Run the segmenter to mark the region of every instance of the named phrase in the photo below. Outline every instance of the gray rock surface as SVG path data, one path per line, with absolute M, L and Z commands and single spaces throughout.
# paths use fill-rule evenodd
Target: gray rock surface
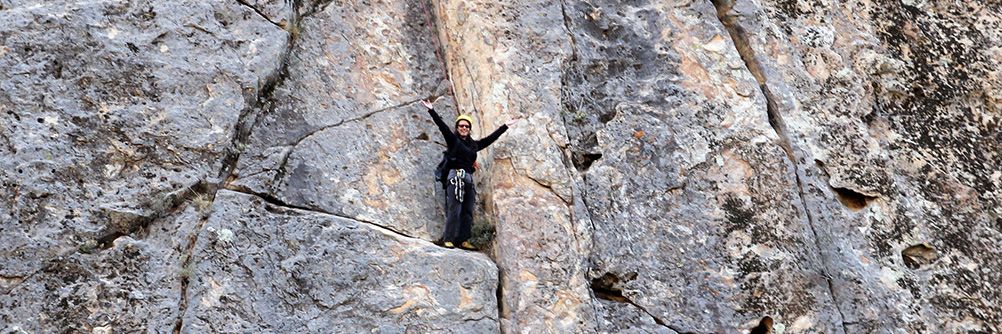
M 444 227 L 440 201 L 428 200 L 442 196 L 441 190 L 433 184 L 432 171 L 444 148 L 440 134 L 417 100 L 434 96 L 441 77 L 430 34 L 419 6 L 392 2 L 370 5 L 351 2 L 330 4 L 299 20 L 297 36 L 283 81 L 277 86 L 269 111 L 261 116 L 248 140 L 248 148 L 241 158 L 233 185 L 273 197 L 290 205 L 309 208 L 378 224 L 402 233 L 427 240 L 438 240 Z M 448 111 L 451 103 L 439 103 L 439 110 Z
M 191 254 L 194 259 L 183 332 L 305 332 L 372 333 L 495 333 L 499 332 L 496 303 L 497 268 L 486 256 L 465 251 L 444 249 L 425 241 L 405 237 L 371 225 L 325 214 L 275 206 L 257 197 L 223 190 L 216 196 L 213 213 L 200 231 L 197 243 Z
M 2 178 L 5 191 L 2 228 L 4 265 L 2 269 L 3 331 L 169 332 L 174 329 L 205 328 L 196 318 L 216 323 L 229 316 L 224 310 L 213 312 L 222 318 L 206 318 L 196 303 L 200 260 L 192 254 L 213 210 L 228 212 L 225 206 L 247 207 L 247 203 L 212 204 L 218 186 L 249 189 L 235 180 L 261 171 L 243 167 L 262 147 L 253 143 L 283 143 L 282 138 L 326 130 L 339 136 L 324 138 L 324 145 L 350 137 L 344 130 L 359 131 L 361 126 L 379 126 L 380 139 L 367 144 L 373 151 L 358 151 L 355 175 L 372 172 L 391 153 L 381 149 L 395 141 L 396 150 L 418 149 L 426 157 L 398 154 L 392 168 L 358 187 L 398 193 L 391 180 L 397 179 L 415 188 L 399 198 L 412 201 L 433 196 L 437 188 L 424 186 L 431 177 L 429 162 L 441 148 L 425 131 L 434 129 L 427 117 L 386 98 L 411 102 L 434 93 L 433 79 L 410 69 L 385 72 L 415 77 L 388 78 L 380 87 L 405 87 L 403 93 L 366 88 L 342 118 L 321 118 L 314 128 L 285 119 L 252 138 L 258 120 L 275 114 L 276 102 L 290 103 L 284 111 L 309 109 L 323 115 L 326 105 L 285 101 L 317 95 L 311 89 L 333 76 L 287 78 L 310 71 L 289 51 L 306 58 L 306 48 L 335 62 L 352 59 L 334 58 L 320 46 L 335 35 L 347 46 L 345 31 L 325 30 L 325 23 L 354 17 L 356 27 L 383 38 L 385 30 L 372 30 L 370 6 L 344 8 L 318 3 L 301 3 L 294 7 L 281 1 L 224 3 L 95 1 L 82 3 L 3 3 L 2 64 L 13 75 L 3 77 L 0 103 L 3 153 L 13 158 L 3 160 Z M 497 273 L 492 264 L 467 252 L 425 255 L 418 260 L 429 268 L 451 262 L 468 266 L 431 271 L 429 280 L 450 283 L 448 292 L 408 278 L 419 277 L 415 261 L 383 264 L 399 276 L 384 283 L 404 290 L 377 296 L 372 313 L 339 314 L 336 323 L 316 327 L 347 328 L 384 316 L 395 324 L 382 326 L 387 333 L 403 327 L 418 331 L 464 328 L 477 332 L 497 331 L 495 292 Z M 430 239 L 442 229 L 438 203 L 430 201 L 407 207 L 368 200 L 380 207 L 316 208 L 396 223 L 404 215 L 401 232 Z M 270 200 L 301 190 L 290 198 L 327 198 L 316 193 L 331 190 L 325 177 L 322 190 L 298 186 L 318 176 L 308 173 L 284 184 Z M 391 237 L 380 245 L 406 252 L 425 253 L 434 246 Z M 291 137 L 306 142 L 310 149 L 291 158 L 297 167 L 324 154 L 310 138 Z M 354 50 L 370 56 L 387 41 L 375 40 Z M 381 66 L 403 54 L 389 51 L 378 59 Z M 434 312 L 450 314 L 429 324 L 423 319 Z M 430 69 L 428 52 L 413 58 Z M 358 253 L 377 252 L 368 245 L 355 245 Z M 449 274 L 449 270 L 477 270 L 469 275 Z M 332 93 L 353 82 L 347 81 L 330 87 Z M 341 147 L 329 154 L 346 153 L 355 147 Z M 365 72 L 356 76 L 355 83 L 370 78 Z M 389 23 L 394 12 L 380 12 Z M 360 301 L 367 290 L 354 290 Z M 411 37 L 403 34 L 391 46 Z M 374 64 L 361 70 L 372 71 L 380 68 Z M 342 130 L 332 125 L 349 122 Z M 325 18 L 309 22 L 312 15 Z M 292 205 L 309 206 L 303 200 Z M 390 309 L 379 308 L 397 301 Z
M 774 333 L 1002 333 L 1002 260 L 1002 144 L 999 128 L 1002 117 L 1002 8 L 993 3 L 906 0 L 893 2 L 767 1 L 406 1 L 64 1 L 0 0 L 0 171 L 0 332 L 264 332 L 747 333 L 768 315 Z M 510 118 L 523 119 L 481 155 L 477 181 L 483 220 L 495 223 L 497 237 L 486 255 L 434 247 L 443 227 L 441 190 L 430 174 L 444 146 L 420 99 L 431 99 L 447 120 L 458 110 L 473 115 L 475 137 L 489 132 Z
M 5 285 L 0 287 L 0 331 L 7 333 L 85 332 L 94 333 L 129 332 L 167 332 L 174 326 L 178 311 L 180 280 L 178 275 L 177 254 L 170 248 L 127 237 L 118 239 L 111 248 L 98 254 L 71 253 L 46 260 L 38 272 L 11 282 L 5 278 Z
M 676 334 L 678 333 L 657 322 L 650 314 L 635 305 L 629 303 L 624 300 L 608 300 L 603 298 L 599 298 L 594 300 L 593 306 L 597 314 L 602 315 L 597 318 L 595 326 L 597 333 L 607 333 Z
M 812 332 L 837 332 L 841 326 L 817 257 L 812 230 L 799 203 L 786 200 L 798 197 L 797 182 L 765 114 L 766 101 L 752 75 L 747 72 L 724 27 L 716 21 L 716 11 L 711 4 L 692 4 L 681 9 L 663 10 L 655 4 L 619 5 L 612 3 L 579 4 L 567 12 L 576 43 L 576 63 L 565 72 L 567 124 L 576 134 L 572 136 L 574 156 L 601 155 L 593 162 L 578 160 L 577 168 L 583 171 L 586 187 L 584 191 L 593 226 L 590 279 L 616 281 L 616 288 L 631 302 L 641 306 L 667 326 L 679 332 L 740 332 L 769 314 L 788 322 L 810 319 Z M 688 27 L 675 22 L 712 22 Z
M 1000 207 L 999 105 L 997 100 L 1002 50 L 998 50 L 1001 14 L 997 6 L 977 4 L 942 4 L 906 1 L 894 6 L 863 1 L 846 6 L 811 8 L 788 2 L 743 3 L 720 6 L 726 20 L 733 20 L 732 27 L 770 100 L 773 123 L 788 142 L 801 184 L 802 197 L 818 236 L 817 240 L 847 332 L 999 332 L 1001 304 L 998 290 L 989 288 L 1002 281 L 999 259 L 1002 233 L 998 219 Z M 919 262 L 908 250 L 925 249 Z
M 459 102 L 477 104 L 488 122 L 521 115 L 531 122 L 494 150 L 490 195 L 498 221 L 498 262 L 504 277 L 504 324 L 509 332 L 569 332 L 594 330 L 592 312 L 579 303 L 582 281 L 612 277 L 625 303 L 644 309 L 668 327 L 682 331 L 731 332 L 750 329 L 768 315 L 779 332 L 916 332 L 934 328 L 954 332 L 995 330 L 999 297 L 983 288 L 993 283 L 998 248 L 998 170 L 997 105 L 991 96 L 998 88 L 992 35 L 975 32 L 973 27 L 992 30 L 999 14 L 993 6 L 969 5 L 959 11 L 980 13 L 976 18 L 959 17 L 951 6 L 916 3 L 895 7 L 859 4 L 839 12 L 810 10 L 797 3 L 682 3 L 667 5 L 644 1 L 626 3 L 568 2 L 552 5 L 525 1 L 502 5 L 453 1 L 440 3 L 452 68 L 461 67 Z M 902 26 L 928 26 L 928 36 L 908 31 L 912 46 L 895 40 Z M 974 232 L 976 242 L 934 232 L 949 230 Z M 942 102 L 924 90 L 969 96 Z M 914 65 L 909 47 L 931 53 Z M 581 258 L 589 258 L 587 276 L 575 271 Z M 540 200 L 540 195 L 556 194 L 569 204 Z M 613 317 L 604 307 L 593 307 L 597 319 Z M 552 26 L 562 16 L 568 38 Z M 970 65 L 949 67 L 957 59 L 973 60 Z M 857 12 L 868 14 L 869 20 L 850 21 Z M 933 127 L 905 121 L 915 118 L 928 120 Z M 956 143 L 950 147 L 933 144 L 929 139 Z M 553 115 L 563 116 L 564 125 L 552 123 Z M 903 82 L 916 82 L 916 88 L 899 88 Z M 907 68 L 907 75 L 888 75 Z M 872 83 L 856 78 L 875 76 Z
M 176 1 L 129 1 L 45 2 L 4 5 L 0 29 L 0 64 L 5 74 L 0 83 L 0 105 L 3 160 L 0 164 L 0 179 L 7 195 L 0 198 L 4 263 L 0 276 L 23 277 L 41 268 L 42 261 L 86 242 L 119 233 L 129 233 L 171 205 L 165 195 L 206 179 L 218 177 L 224 156 L 231 148 L 232 133 L 242 113 L 256 98 L 261 83 L 276 71 L 287 32 L 264 20 L 248 8 L 232 2 Z
M 582 216 L 574 170 L 566 164 L 562 147 L 567 141 L 561 112 L 561 68 L 572 52 L 569 36 L 557 25 L 563 18 L 561 3 L 539 2 L 474 3 L 463 1 L 441 1 L 436 10 L 443 24 L 442 35 L 450 68 L 466 70 L 453 72 L 458 104 L 476 109 L 474 127 L 491 128 L 511 118 L 524 118 L 492 146 L 480 152 L 484 162 L 482 172 L 489 175 L 485 185 L 479 188 L 481 196 L 487 198 L 497 226 L 495 257 L 502 274 L 502 330 L 507 333 L 581 333 L 597 331 L 588 287 L 586 254 L 589 244 L 587 215 Z

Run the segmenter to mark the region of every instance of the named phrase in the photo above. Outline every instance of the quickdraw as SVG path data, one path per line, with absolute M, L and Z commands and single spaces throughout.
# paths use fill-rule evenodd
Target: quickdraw
M 466 172 L 464 169 L 455 169 L 455 176 L 450 179 L 450 184 L 454 185 L 456 190 L 455 193 L 457 202 L 463 203 L 464 193 L 464 183 L 463 179 L 465 178 Z

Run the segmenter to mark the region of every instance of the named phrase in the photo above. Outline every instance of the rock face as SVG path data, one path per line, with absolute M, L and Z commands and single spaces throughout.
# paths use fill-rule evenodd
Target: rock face
M 993 3 L 776 1 L 396 1 L 56 1 L 0 0 L 0 153 L 0 180 L 6 196 L 0 197 L 0 331 L 5 332 L 83 332 L 746 333 L 762 322 L 774 333 L 1002 333 L 1002 156 L 1002 39 L 1002 8 Z M 485 135 L 509 118 L 523 119 L 481 154 L 476 177 L 485 219 L 497 226 L 489 256 L 434 246 L 443 229 L 442 191 L 430 174 L 445 144 L 418 100 L 431 99 L 446 120 L 459 112 L 474 115 L 474 136 Z
M 3 304 L 0 319 L 4 332 L 35 332 L 168 331 L 174 326 L 180 296 L 179 255 L 191 226 L 173 218 L 184 211 L 185 201 L 195 199 L 191 187 L 204 188 L 205 181 L 218 177 L 232 148 L 235 129 L 245 111 L 252 109 L 262 84 L 276 73 L 289 34 L 238 3 L 218 1 L 3 1 L 0 5 L 0 67 L 4 68 L 0 83 L 0 150 L 3 156 L 0 174 L 5 195 L 0 200 Z
M 94 1 L 81 3 L 56 1 L 3 6 L 2 32 L 4 73 L 0 103 L 3 113 L 3 173 L 4 187 L 11 196 L 4 196 L 3 212 L 5 255 L 4 276 L 23 276 L 39 268 L 42 260 L 103 234 L 133 232 L 132 221 L 152 219 L 154 206 L 171 206 L 165 195 L 205 179 L 217 177 L 242 113 L 253 104 L 261 83 L 276 72 L 287 33 L 238 4 L 204 2 Z
M 484 255 L 471 256 L 468 252 L 444 249 L 428 242 L 404 237 L 371 225 L 323 214 L 274 206 L 257 197 L 223 190 L 218 193 L 213 206 L 217 208 L 206 223 L 191 255 L 194 259 L 187 297 L 187 307 L 181 332 L 293 332 L 478 333 L 495 333 L 499 332 L 495 296 L 497 281 L 497 267 Z
M 428 240 L 436 240 L 445 228 L 440 202 L 427 199 L 443 196 L 440 188 L 429 182 L 432 170 L 444 147 L 440 134 L 425 112 L 416 108 L 418 99 L 433 97 L 442 75 L 434 58 L 434 49 L 419 9 L 404 3 L 387 2 L 373 5 L 332 3 L 298 19 L 296 38 L 281 82 L 276 87 L 270 102 L 247 139 L 247 149 L 240 161 L 233 184 L 261 194 L 265 194 L 290 205 L 318 210 L 374 223 L 408 235 Z
M 948 5 L 909 1 L 893 6 L 862 2 L 831 10 L 780 2 L 766 2 L 757 7 L 741 3 L 718 5 L 742 52 L 770 100 L 770 117 L 789 147 L 801 185 L 801 195 L 811 220 L 846 332 L 999 332 L 1000 294 L 986 285 L 1002 281 L 998 259 L 1000 254 L 999 195 L 999 105 L 997 101 L 1001 50 L 988 46 L 999 45 L 999 9 L 976 4 Z M 912 255 L 917 247 L 925 249 L 920 261 Z

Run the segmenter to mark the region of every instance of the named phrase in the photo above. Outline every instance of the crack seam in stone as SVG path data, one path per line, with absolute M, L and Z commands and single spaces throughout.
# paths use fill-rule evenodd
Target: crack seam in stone
M 471 70 L 466 61 L 466 59 L 457 55 L 457 56 L 462 62 L 468 73 L 470 77 L 470 82 L 473 87 L 472 88 L 474 102 L 478 103 L 470 103 L 473 107 L 474 111 L 478 111 L 475 105 L 483 105 L 478 89 L 475 78 L 473 78 L 472 70 Z M 453 102 L 458 104 L 458 100 Z M 450 81 L 450 85 L 454 85 L 451 83 Z M 509 98 L 508 101 L 512 101 Z M 468 112 L 465 114 L 469 114 Z
M 11 284 L 11 286 L 3 291 L 3 295 L 9 295 L 12 291 L 25 282 L 32 278 L 39 272 L 43 269 L 40 268 L 36 269 L 27 275 L 22 277 L 20 276 L 0 276 L 4 279 L 11 280 L 19 280 L 18 282 Z
M 572 59 L 576 60 L 578 52 L 577 47 L 576 40 L 571 32 L 570 21 L 570 17 L 567 13 L 566 8 L 566 1 L 562 0 L 560 2 L 561 10 L 563 17 L 564 28 L 571 42 Z M 591 245 L 593 246 L 588 249 L 594 249 L 594 234 L 595 228 L 594 221 L 591 217 L 591 213 L 587 205 L 587 200 L 585 199 L 586 187 L 585 189 L 581 189 L 580 197 L 585 206 L 585 210 L 588 214 L 588 221 L 591 227 L 592 233 L 590 233 Z M 587 175 L 582 172 L 578 172 L 582 180 L 586 184 L 587 182 Z M 566 84 L 561 80 L 561 94 L 563 97 L 564 88 L 566 88 Z M 570 153 L 568 147 L 561 147 L 561 149 L 565 154 Z M 567 127 L 567 123 L 566 119 L 562 117 L 565 130 Z M 572 209 L 571 217 L 573 221 L 574 218 Z M 568 203 L 569 205 L 573 205 L 573 203 Z M 566 146 L 570 146 L 569 142 Z M 569 170 L 573 170 L 572 166 Z
M 560 2 L 561 10 L 563 17 L 563 21 L 565 30 L 568 36 L 571 41 L 572 54 L 572 58 L 576 60 L 578 51 L 577 48 L 576 40 L 571 32 L 570 21 L 570 17 L 567 13 L 566 8 L 566 1 L 562 0 Z
M 547 185 L 536 179 L 528 175 L 523 173 L 524 174 L 519 174 L 532 181 L 539 186 L 546 189 L 559 199 L 566 205 L 572 205 L 572 203 L 565 199 L 558 193 L 553 189 L 552 185 Z M 520 170 L 514 165 L 514 159 L 507 159 L 511 165 L 512 170 L 516 171 Z
M 114 230 L 109 233 L 92 240 L 79 247 L 78 250 L 83 253 L 91 253 L 108 249 L 121 237 L 132 235 L 150 226 L 165 217 L 173 210 L 189 202 L 200 195 L 207 195 L 214 192 L 215 187 L 209 182 L 202 180 L 189 186 L 177 191 L 164 195 L 162 199 L 148 201 L 141 204 L 144 207 L 152 207 L 156 201 L 162 201 L 164 207 L 159 209 L 153 209 L 154 212 L 147 216 L 142 216 L 129 222 L 124 230 Z M 93 250 L 84 249 L 85 245 Z
M 249 8 L 259 15 L 259 16 L 263 18 L 274 25 L 284 30 L 286 27 L 274 21 L 262 12 L 256 7 L 246 2 L 246 0 L 236 0 L 236 2 Z
M 344 119 L 336 123 L 332 124 L 326 125 L 300 137 L 291 146 L 293 149 L 306 139 L 318 133 L 331 128 L 340 126 L 349 123 L 365 120 L 376 114 L 411 105 L 420 101 L 421 99 L 417 100 L 409 101 L 395 105 L 386 107 L 373 111 L 371 111 L 365 114 L 348 119 Z
M 628 303 L 639 309 L 645 313 L 649 316 L 659 325 L 669 329 L 678 333 L 684 333 L 678 329 L 673 326 L 669 325 L 659 318 L 654 315 L 650 312 L 644 307 L 634 302 L 632 299 L 624 297 Z
M 273 183 L 278 181 L 282 177 L 284 176 L 284 171 L 289 159 L 294 152 L 296 147 L 309 138 L 323 131 L 349 123 L 365 120 L 376 114 L 404 107 L 418 102 L 422 99 L 404 102 L 396 105 L 383 108 L 349 119 L 344 119 L 334 124 L 329 124 L 314 130 L 302 136 L 289 146 L 290 147 L 289 151 L 285 154 L 278 167 L 273 170 L 278 171 L 273 179 Z M 436 96 L 432 96 L 432 98 L 437 98 Z
M 343 31 L 339 31 L 339 35 L 343 38 L 346 44 L 348 44 L 349 48 L 358 50 L 362 49 L 356 46 L 351 42 L 354 39 L 350 39 Z
M 247 178 L 266 173 L 273 172 L 278 172 L 278 168 L 262 168 L 260 169 L 262 170 L 251 173 L 245 175 L 241 175 L 242 178 Z
M 497 271 L 498 277 L 496 291 L 496 306 L 497 312 L 496 323 L 499 325 L 498 330 L 500 334 L 505 334 L 505 328 L 502 324 L 504 303 L 503 300 L 504 291 L 503 276 L 503 268 L 497 265 L 497 261 L 490 255 L 492 261 L 498 269 Z M 442 62 L 440 58 L 438 60 L 443 68 L 443 79 L 447 82 L 450 94 L 457 112 L 460 112 L 458 107 L 460 103 L 455 95 L 456 88 L 453 80 L 449 80 L 449 70 L 448 61 Z M 439 40 L 441 33 L 432 37 L 434 45 L 436 49 L 436 58 L 441 54 L 445 56 L 448 42 L 443 40 L 441 44 L 434 41 Z M 471 82 L 474 86 L 474 94 L 480 95 L 476 88 L 476 84 L 472 77 L 472 73 L 464 58 L 460 58 L 463 62 L 467 69 L 467 72 L 471 74 Z M 434 23 L 435 26 L 431 27 L 432 31 L 440 31 L 437 27 L 439 20 L 437 16 L 437 12 L 433 10 L 430 15 L 435 16 Z M 437 100 L 443 96 L 433 96 L 432 102 Z M 425 0 L 419 0 L 423 7 Z M 434 7 L 434 0 L 429 0 Z M 441 46 L 441 50 L 437 49 Z
M 781 115 L 777 109 L 775 99 L 768 88 L 765 76 L 762 72 L 748 40 L 741 35 L 734 23 L 736 17 L 730 14 L 733 4 L 727 0 L 710 0 L 717 9 L 717 18 L 728 32 L 737 52 L 745 64 L 746 68 L 759 81 L 759 87 L 766 101 L 766 109 L 770 125 L 779 137 L 777 144 L 782 148 L 790 162 L 797 185 L 798 194 L 814 238 L 815 247 L 821 252 L 820 238 L 817 233 L 813 216 L 810 211 L 797 164 L 796 155 L 793 149 Z M 833 305 L 840 315 L 840 320 L 844 334 L 848 333 L 844 314 L 839 306 L 831 276 L 828 271 L 827 260 L 821 255 L 822 265 L 822 274 L 827 283 Z
M 588 234 L 589 244 L 584 271 L 586 273 L 592 270 L 593 262 L 595 255 L 594 251 L 596 242 L 595 237 L 597 228 L 587 199 L 587 174 L 578 170 L 577 175 L 579 175 L 584 186 L 580 189 L 578 195 L 574 196 L 574 200 L 580 199 L 584 208 L 583 212 L 587 215 L 586 219 L 590 230 Z M 571 29 L 571 19 L 567 11 L 566 0 L 561 0 L 560 5 L 565 31 L 570 41 L 571 47 L 571 54 L 570 61 L 572 64 L 577 61 L 579 51 L 577 48 L 577 43 Z M 627 298 L 630 304 L 638 308 L 650 316 L 657 324 L 679 333 L 682 333 L 671 326 L 667 325 L 644 308 Z M 565 92 L 567 85 L 564 81 L 562 72 L 561 87 L 561 103 L 564 104 L 563 98 L 570 94 Z M 564 147 L 560 147 L 565 155 L 570 155 L 570 142 Z M 568 126 L 567 121 L 565 117 L 561 117 L 565 130 Z M 576 220 L 572 207 L 570 215 L 572 222 Z M 573 173 L 576 172 L 574 166 L 565 166 Z M 584 100 L 576 107 L 579 111 L 584 102 Z M 592 305 L 592 312 L 597 312 L 593 303 Z M 575 233 L 576 242 L 580 243 Z M 564 68 L 566 72 L 566 66 L 560 66 Z M 567 204 L 573 206 L 573 202 Z
M 219 174 L 220 186 L 229 182 L 229 178 L 237 168 L 243 151 L 240 147 L 245 145 L 253 130 L 259 120 L 259 116 L 266 112 L 262 109 L 268 108 L 270 113 L 275 109 L 274 92 L 277 87 L 283 84 L 288 77 L 288 67 L 296 39 L 294 34 L 289 32 L 285 48 L 282 52 L 277 70 L 266 77 L 265 82 L 252 100 L 247 101 L 247 107 L 241 111 L 237 123 L 234 127 L 234 136 L 232 142 L 234 151 L 226 155 L 221 162 L 222 166 Z M 251 96 L 245 96 L 245 100 L 249 100 Z M 299 21 L 298 17 L 293 21 Z
M 273 99 L 274 90 L 288 78 L 288 66 L 295 44 L 295 34 L 290 32 L 286 40 L 285 48 L 282 52 L 277 70 L 266 77 L 265 82 L 254 96 L 245 96 L 245 99 L 254 99 L 247 102 L 247 107 L 241 111 L 237 123 L 234 127 L 234 136 L 231 141 L 234 150 L 224 155 L 221 162 L 222 166 L 218 174 L 219 180 L 211 190 L 211 197 L 210 201 L 214 201 L 216 195 L 221 185 L 227 184 L 237 167 L 243 151 L 241 147 L 250 136 L 261 115 L 266 107 L 273 110 L 275 106 Z M 189 283 L 187 278 L 182 278 L 176 323 L 173 330 L 175 334 L 180 333 L 183 327 L 188 303 L 187 296 Z M 209 217 L 200 217 L 200 222 L 191 233 L 188 244 L 182 254 L 188 254 L 182 265 L 182 269 L 192 264 L 192 252 L 196 244 L 202 228 L 207 221 Z M 237 0 L 237 2 L 251 8 L 259 15 L 276 26 L 281 27 L 255 8 L 242 0 Z M 293 22 L 299 21 L 300 16 L 294 12 Z
M 227 186 L 225 189 L 232 191 L 254 196 L 260 198 L 271 205 L 298 210 L 323 214 L 364 224 L 409 239 L 428 241 L 426 240 L 411 236 L 387 226 L 373 222 L 334 213 L 319 209 L 299 206 L 286 203 L 275 197 L 270 195 L 252 191 L 243 187 L 235 186 Z
M 200 217 L 199 222 L 192 230 L 187 244 L 181 254 L 184 257 L 180 267 L 183 268 L 189 268 L 193 263 L 194 256 L 193 251 L 197 244 L 198 239 L 201 233 L 202 228 L 209 219 L 209 217 Z M 190 285 L 190 277 L 181 276 L 181 288 L 179 289 L 181 294 L 178 305 L 178 312 L 174 330 L 175 334 L 180 333 L 183 327 L 184 319 L 189 302 L 188 297 L 188 289 Z M 211 197 L 209 206 L 214 202 L 215 195 L 218 191 L 218 187 Z

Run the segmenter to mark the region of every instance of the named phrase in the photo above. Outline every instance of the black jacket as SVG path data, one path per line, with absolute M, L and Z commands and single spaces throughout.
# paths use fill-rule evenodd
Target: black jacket
M 448 169 L 463 169 L 470 173 L 475 172 L 473 165 L 477 157 L 477 151 L 481 150 L 492 144 L 502 134 L 508 129 L 508 125 L 502 125 L 496 130 L 488 136 L 476 141 L 472 140 L 469 135 L 465 140 L 460 138 L 458 132 L 451 130 L 438 114 L 433 109 L 429 109 L 428 111 L 441 132 L 447 144 L 447 153 L 448 161 L 446 167 Z

